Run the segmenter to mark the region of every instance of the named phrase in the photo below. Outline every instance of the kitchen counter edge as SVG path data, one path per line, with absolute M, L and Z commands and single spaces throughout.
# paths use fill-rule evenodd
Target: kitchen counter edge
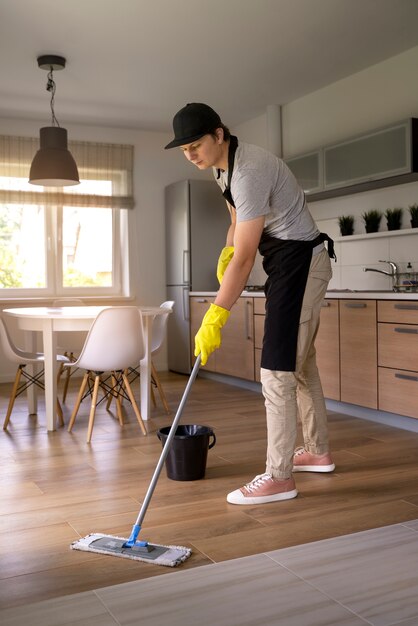
M 359 291 L 331 290 L 326 293 L 326 299 L 353 299 L 357 300 L 362 299 L 387 300 L 407 300 L 418 301 L 418 293 L 408 292 L 400 293 L 384 291 Z M 189 296 L 200 297 L 215 297 L 217 292 L 201 291 L 197 291 L 195 292 L 190 292 Z M 264 292 L 243 291 L 240 297 L 252 297 L 256 298 L 265 297 Z

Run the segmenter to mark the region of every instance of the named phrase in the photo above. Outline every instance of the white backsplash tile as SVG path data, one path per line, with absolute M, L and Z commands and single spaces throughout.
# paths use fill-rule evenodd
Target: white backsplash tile
M 379 266 L 378 260 L 383 259 L 389 259 L 389 247 L 388 240 L 385 236 L 384 238 L 371 239 L 347 240 L 342 244 L 341 257 L 341 265 L 345 266 L 350 265 Z M 386 268 L 382 265 L 382 269 Z

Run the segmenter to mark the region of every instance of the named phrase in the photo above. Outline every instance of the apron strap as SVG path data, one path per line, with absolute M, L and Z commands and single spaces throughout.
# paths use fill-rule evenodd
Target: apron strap
M 236 136 L 231 135 L 230 140 L 228 152 L 228 173 L 227 186 L 223 192 L 223 196 L 226 200 L 232 207 L 236 208 L 233 199 L 230 187 L 231 185 L 232 176 L 234 167 L 235 155 L 238 145 L 238 140 Z
M 312 244 L 313 248 L 322 243 L 326 241 L 327 243 L 327 249 L 329 257 L 334 259 L 337 263 L 337 259 L 334 247 L 334 241 L 325 233 L 321 233 L 313 240 Z

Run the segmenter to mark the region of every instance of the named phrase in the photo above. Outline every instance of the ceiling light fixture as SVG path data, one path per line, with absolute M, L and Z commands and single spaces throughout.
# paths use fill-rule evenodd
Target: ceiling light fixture
M 71 153 L 68 149 L 67 130 L 61 127 L 55 115 L 54 104 L 56 86 L 53 76 L 53 70 L 61 70 L 65 68 L 66 61 L 64 57 L 53 55 L 44 55 L 37 58 L 38 67 L 49 72 L 46 89 L 51 95 L 50 105 L 52 118 L 52 126 L 40 128 L 40 148 L 35 155 L 30 168 L 29 183 L 36 185 L 46 186 L 61 187 L 79 184 L 79 177 L 76 163 Z

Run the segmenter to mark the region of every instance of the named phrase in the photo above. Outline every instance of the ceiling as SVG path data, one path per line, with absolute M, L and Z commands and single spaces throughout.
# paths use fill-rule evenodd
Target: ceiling
M 0 117 L 49 120 L 49 95 L 45 88 L 46 72 L 38 68 L 35 58 L 42 54 L 58 54 L 67 57 L 67 66 L 64 71 L 53 73 L 56 84 L 55 112 L 61 124 L 72 122 L 168 131 L 175 112 L 189 101 L 203 101 L 216 108 L 228 125 L 233 126 L 263 114 L 268 104 L 285 104 L 329 84 L 418 45 L 418 0 L 35 0 L 0 0 Z

